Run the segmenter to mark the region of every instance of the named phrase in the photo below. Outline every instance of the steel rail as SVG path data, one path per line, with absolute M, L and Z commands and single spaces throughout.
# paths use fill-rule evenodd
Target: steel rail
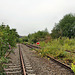
M 23 75 L 27 75 L 26 74 L 24 66 L 24 63 L 22 53 L 20 48 L 20 44 L 19 46 L 20 58 L 23 71 Z

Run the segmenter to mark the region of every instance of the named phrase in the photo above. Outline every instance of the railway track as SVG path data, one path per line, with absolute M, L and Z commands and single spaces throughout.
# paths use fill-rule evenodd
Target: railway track
M 14 51 L 15 54 L 11 53 L 10 54 L 8 57 L 10 57 L 9 61 L 10 59 L 10 62 L 4 65 L 8 66 L 7 67 L 3 69 L 5 70 L 4 74 L 0 74 L 1 75 L 74 75 L 73 70 L 72 72 L 71 68 L 64 64 L 63 64 L 60 62 L 52 58 L 51 59 L 48 55 L 48 58 L 50 58 L 50 65 L 48 65 L 47 66 L 48 61 L 46 61 L 47 63 L 45 63 L 45 60 L 44 61 L 40 60 L 40 57 L 39 59 L 34 56 L 37 54 L 33 55 L 32 51 L 28 50 L 30 49 L 28 48 L 29 47 L 32 48 L 40 48 L 40 47 L 29 45 L 24 46 L 26 45 L 18 44 L 16 49 Z M 27 46 L 29 46 L 27 48 L 26 46 Z
M 6 65 L 6 68 L 4 68 L 4 72 L 0 74 L 1 75 L 37 75 L 35 74 L 34 74 L 31 66 L 28 60 L 23 52 L 20 44 L 18 46 L 17 44 L 17 49 L 15 50 L 15 54 L 11 53 L 9 56 L 10 60 L 9 58 L 10 62 L 8 63 L 3 64 Z
M 63 63 L 62 63 L 59 61 L 47 55 L 47 58 L 51 58 L 49 59 L 51 60 L 59 65 L 64 68 L 68 70 L 69 70 L 69 72 L 73 74 L 71 75 L 74 75 L 74 73 L 71 69 L 71 67 Z M 31 43 L 30 45 L 28 44 L 25 45 L 30 48 L 35 48 L 33 49 L 38 48 L 39 49 L 41 47 L 33 46 Z M 68 74 L 70 75 L 72 74 Z

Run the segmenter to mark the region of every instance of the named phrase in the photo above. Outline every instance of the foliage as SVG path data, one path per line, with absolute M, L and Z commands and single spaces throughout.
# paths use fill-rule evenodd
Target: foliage
M 42 52 L 40 53 L 44 56 L 48 54 L 49 55 L 53 57 L 61 60 L 61 59 L 67 63 L 68 61 L 68 63 L 72 63 L 73 62 L 75 57 L 74 58 L 74 54 L 70 53 L 71 52 L 74 52 L 75 50 L 75 39 L 71 39 L 64 37 L 62 39 L 60 38 L 51 40 L 51 41 L 47 43 L 43 42 L 40 42 L 40 46 L 43 48 L 38 52 Z M 65 50 L 69 50 L 70 52 L 68 52 Z
M 49 35 L 47 28 L 45 30 L 36 32 L 32 34 L 29 34 L 28 37 L 28 42 L 32 43 L 36 43 L 37 41 L 41 41 L 45 40 L 46 36 Z
M 26 36 L 23 37 L 23 42 L 28 42 L 28 37 Z
M 61 36 L 62 37 L 67 37 L 72 38 L 70 37 L 75 37 L 75 15 L 69 14 L 68 14 L 64 16 L 63 19 L 60 20 L 58 24 L 55 24 L 55 26 L 52 31 L 51 35 L 53 38 L 57 38 Z
M 75 66 L 72 62 L 72 66 L 71 64 L 72 68 L 71 68 L 75 74 Z
M 7 25 L 8 26 L 2 25 L 0 27 L 0 56 L 4 56 L 6 52 L 6 50 L 7 52 L 9 48 L 9 44 L 12 48 L 13 47 L 16 45 L 16 40 L 18 37 L 18 33 L 17 35 L 16 29 L 9 29 L 11 28 Z
M 19 36 L 17 32 L 16 33 L 16 29 L 9 29 L 11 28 L 7 25 L 8 26 L 2 25 L 0 25 L 0 66 L 3 62 L 7 62 L 5 57 L 4 57 L 6 52 L 10 50 L 9 49 L 14 47 L 15 45 L 16 47 L 16 40 L 17 40 Z M 1 66 L 0 68 L 2 68 Z
M 65 63 L 71 66 L 73 68 L 70 68 L 74 71 L 72 72 L 75 72 L 75 64 L 74 66 L 75 62 L 75 54 L 72 52 L 75 52 L 75 38 L 73 39 L 71 39 L 64 37 L 56 39 L 52 39 L 47 43 L 46 43 L 43 41 L 40 42 L 41 49 L 36 51 L 38 51 L 38 53 L 40 53 L 42 57 L 49 55 L 50 56 L 55 58 L 59 60 L 61 60 L 61 62 Z M 69 52 L 65 51 L 67 50 L 71 52 Z M 72 63 L 72 64 L 71 65 L 71 63 Z
M 38 41 L 42 41 L 46 40 L 47 42 L 46 37 L 51 35 L 48 33 L 47 27 L 45 30 L 36 32 L 32 34 L 30 34 L 27 36 L 26 36 L 19 38 L 18 42 L 23 43 L 28 42 L 32 44 L 38 42 Z M 48 37 L 48 39 L 49 39 L 49 38 Z
M 23 39 L 21 38 L 20 37 L 18 42 L 20 43 L 23 43 Z

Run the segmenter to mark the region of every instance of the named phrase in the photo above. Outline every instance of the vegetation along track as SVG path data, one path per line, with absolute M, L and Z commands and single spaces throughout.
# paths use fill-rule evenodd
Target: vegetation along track
M 74 75 L 74 74 L 70 67 L 67 65 L 63 63 L 62 63 L 59 61 L 47 55 L 47 58 L 50 58 L 50 61 L 52 61 L 58 65 L 59 65 L 59 67 L 63 68 L 69 71 L 66 72 L 68 73 L 64 73 L 62 70 L 63 73 L 59 74 L 59 75 Z M 41 48 L 40 47 L 34 46 L 31 44 L 30 45 L 28 44 L 25 45 L 31 48 L 35 48 L 33 49 L 37 48 Z M 54 74 L 54 75 L 58 75 L 58 74 Z M 52 64 L 53 66 L 53 63 Z M 56 65 L 55 64 L 55 66 L 56 66 Z
M 5 70 L 4 74 L 3 73 L 1 74 L 0 75 L 32 75 L 36 75 L 31 71 L 33 71 L 32 68 L 27 59 L 25 56 L 25 55 L 22 50 L 21 47 L 21 45 L 19 44 L 17 44 L 17 47 L 14 51 L 14 55 L 13 53 L 9 53 L 11 54 L 7 57 L 11 58 L 8 60 L 10 60 L 9 63 L 5 63 L 4 65 L 6 65 L 6 68 L 4 68 L 4 72 Z

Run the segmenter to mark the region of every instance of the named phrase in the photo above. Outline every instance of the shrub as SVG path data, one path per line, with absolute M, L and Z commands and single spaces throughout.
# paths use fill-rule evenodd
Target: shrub
M 71 68 L 75 74 L 75 66 L 72 62 L 71 67 L 73 68 Z
M 44 42 L 40 42 L 40 46 L 43 48 L 40 50 L 41 54 L 43 54 L 43 56 L 47 55 L 47 54 L 54 57 L 55 58 L 57 58 L 61 60 L 62 58 L 62 61 L 66 62 L 68 64 L 73 63 L 75 56 L 74 58 L 74 54 L 70 53 L 71 52 L 75 51 L 75 39 L 71 39 L 63 37 L 62 39 L 60 38 L 51 40 L 50 42 L 46 43 L 43 41 Z M 69 52 L 65 51 L 67 50 L 71 51 Z M 72 45 L 71 46 L 71 44 L 72 44 Z

